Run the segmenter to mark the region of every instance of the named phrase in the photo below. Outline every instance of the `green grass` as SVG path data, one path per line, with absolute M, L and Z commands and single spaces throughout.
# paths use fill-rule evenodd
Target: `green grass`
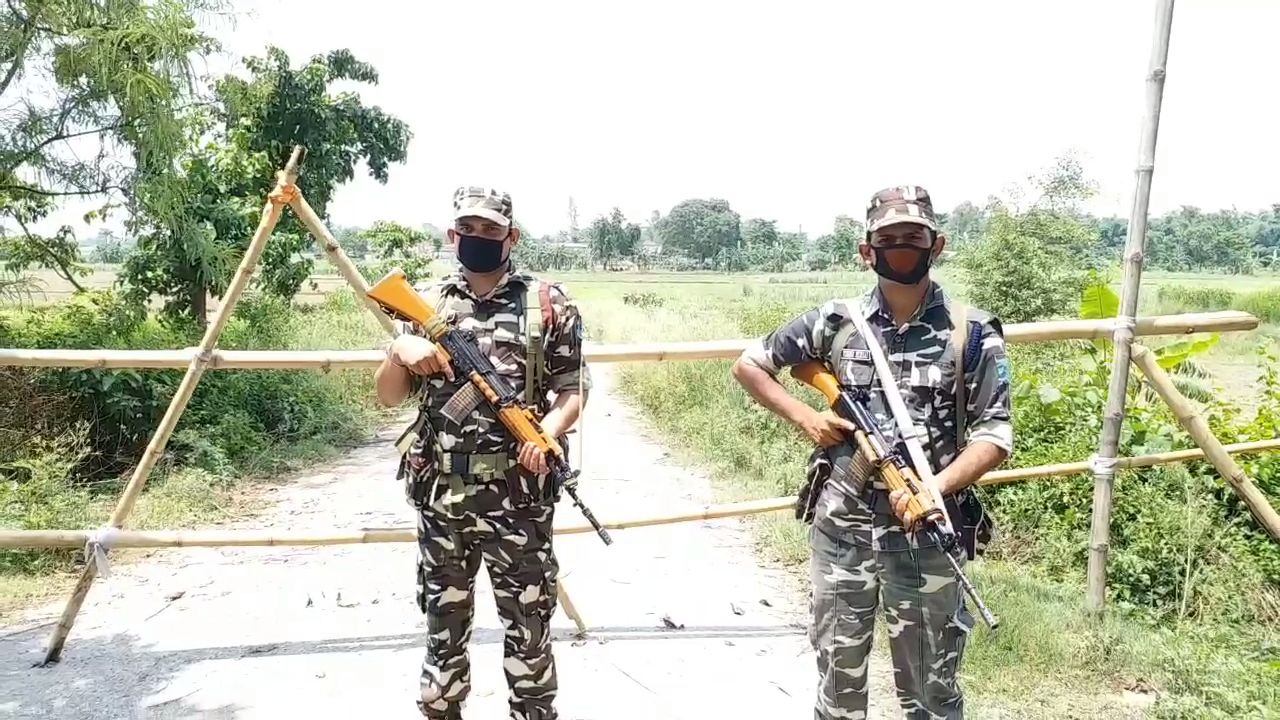
M 1280 658 L 1280 627 L 1246 627 L 1178 621 L 1157 625 L 1147 614 L 1111 604 L 1101 625 L 1084 612 L 1083 566 L 1076 579 L 1050 580 L 1028 566 L 1005 561 L 984 561 L 974 564 L 972 575 L 987 603 L 1002 619 L 1002 629 L 992 637 L 980 623 L 973 636 L 962 673 L 974 717 L 1013 718 L 1082 718 L 1105 717 L 1191 718 L 1270 717 L 1262 707 L 1280 707 L 1280 674 L 1264 660 Z M 709 469 L 720 501 L 728 501 L 792 495 L 801 479 L 809 448 L 797 431 L 751 401 L 729 374 L 729 361 L 631 363 L 619 367 L 621 389 L 659 431 L 679 459 Z M 588 277 L 564 277 L 583 308 L 592 342 L 682 341 L 759 335 L 798 312 L 836 295 L 852 295 L 870 284 L 866 274 L 848 274 L 858 285 L 759 283 L 736 277 L 731 282 L 677 283 L 646 276 L 644 283 L 594 282 Z M 803 574 L 808 552 L 803 527 L 784 511 L 750 519 L 761 555 Z M 1214 352 L 1248 370 L 1245 386 L 1257 375 L 1257 361 L 1250 353 L 1266 329 L 1232 345 L 1224 342 Z M 784 377 L 788 389 L 817 407 L 818 396 Z M 879 624 L 877 645 L 887 649 L 883 623 Z M 963 287 L 951 279 L 950 287 L 963 297 Z M 1148 300 L 1145 312 L 1162 312 Z M 1064 463 L 1082 458 L 1054 457 Z
M 1188 622 L 1154 626 L 1142 616 L 1113 606 L 1100 624 L 1087 614 L 1081 601 L 1085 590 L 1083 582 L 1048 582 L 1019 565 L 997 562 L 977 563 L 972 577 L 1002 622 L 994 635 L 981 626 L 976 628 L 967 652 L 962 680 L 980 718 L 1001 711 L 1011 717 L 1128 717 L 1181 718 L 1271 718 L 1280 706 L 1280 672 L 1256 661 L 1257 656 L 1274 657 L 1280 637 L 1274 629 L 1209 626 Z M 1146 693 L 1155 690 L 1154 697 L 1125 700 L 1125 690 Z M 1153 699 L 1154 703 L 1148 716 L 1136 712 Z
M 351 442 L 361 440 L 388 418 L 390 412 L 375 406 L 371 372 L 364 370 L 342 370 L 325 373 L 308 371 L 209 371 L 204 377 L 125 526 L 136 529 L 193 528 L 253 514 L 260 506 L 256 489 L 289 474 L 339 456 Z M 41 433 L 8 426 L 5 417 L 0 419 L 0 461 L 0 517 L 0 527 L 31 529 L 93 528 L 106 523 L 135 465 L 131 461 L 121 471 L 90 479 L 77 474 L 93 456 L 87 419 L 64 425 L 51 420 Z M 253 319 L 233 318 L 225 330 L 226 346 L 248 349 L 345 349 L 373 347 L 383 336 L 376 322 L 348 291 L 292 312 L 245 305 Z M 81 551 L 0 550 L 0 620 L 33 602 L 63 594 L 83 557 Z M 130 337 L 134 343 L 166 345 L 173 339 L 160 327 L 145 326 Z M 163 376 L 176 384 L 182 370 L 146 374 L 150 382 Z M 161 414 L 171 399 L 172 386 L 157 393 Z M 156 426 L 145 422 L 143 442 L 152 436 Z M 217 386 L 211 396 L 200 392 Z M 137 554 L 123 551 L 120 559 Z

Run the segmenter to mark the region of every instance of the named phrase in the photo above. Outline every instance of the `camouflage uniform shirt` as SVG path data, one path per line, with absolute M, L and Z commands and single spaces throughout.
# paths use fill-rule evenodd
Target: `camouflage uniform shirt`
M 850 321 L 852 311 L 862 313 L 869 327 L 880 335 L 880 345 L 895 376 L 906 407 L 921 436 L 921 444 L 935 472 L 949 465 L 957 455 L 956 397 L 954 393 L 955 365 L 951 326 L 945 294 L 937 283 L 931 283 L 919 310 L 907 323 L 897 327 L 878 287 L 853 300 L 833 300 L 805 312 L 763 338 L 760 344 L 744 353 L 757 365 L 775 376 L 785 368 L 815 359 L 829 366 L 832 341 L 841 324 Z M 968 319 L 981 325 L 979 359 L 966 368 L 968 443 L 986 441 L 1011 452 L 1013 437 L 1010 415 L 1009 369 L 1000 321 L 977 308 L 968 308 Z M 869 408 L 890 442 L 901 440 L 864 337 L 854 331 L 839 356 L 838 367 L 833 370 L 842 383 L 870 390 Z M 846 488 L 827 488 L 814 521 L 835 528 L 846 526 L 865 515 L 866 506 Z M 877 502 L 871 503 L 877 511 L 887 507 L 886 492 L 877 492 Z M 886 490 L 878 475 L 868 485 L 875 490 Z M 821 448 L 815 451 L 815 459 L 825 454 Z
M 477 348 L 490 360 L 500 378 L 524 401 L 527 363 L 524 307 L 527 286 L 536 279 L 509 263 L 507 270 L 487 297 L 477 297 L 460 271 L 416 288 L 451 326 L 475 333 Z M 458 375 L 451 381 L 441 373 L 428 377 L 412 376 L 412 394 L 418 397 L 421 412 L 429 427 L 424 427 L 406 455 L 407 484 L 429 482 L 437 472 L 434 443 L 444 452 L 461 454 L 506 453 L 514 464 L 519 449 L 514 438 L 498 419 L 496 412 L 471 383 Z M 577 308 L 561 285 L 543 280 L 548 289 L 554 321 L 543 329 L 544 354 L 543 392 L 536 397 L 536 412 L 545 414 L 555 394 L 591 390 L 590 372 L 582 359 L 583 324 Z M 537 482 L 524 468 L 515 466 L 507 474 L 519 474 L 525 483 Z M 423 335 L 423 328 L 401 323 L 399 331 Z

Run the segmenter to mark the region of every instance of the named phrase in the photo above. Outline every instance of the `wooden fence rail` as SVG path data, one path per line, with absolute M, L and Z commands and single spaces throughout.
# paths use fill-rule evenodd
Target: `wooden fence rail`
M 199 348 L 172 350 L 44 349 L 21 349 L 1 348 L 0 366 L 67 367 L 110 369 L 180 369 L 188 367 Z M 315 369 L 324 370 L 376 368 L 384 356 L 380 350 L 315 350 L 309 351 L 211 350 L 203 367 L 207 370 L 251 369 Z M 584 351 L 586 362 L 607 363 L 646 361 L 676 361 L 736 358 L 754 338 L 705 341 L 614 344 L 586 343 Z M 1212 332 L 1248 331 L 1258 328 L 1258 318 L 1246 312 L 1221 311 L 1138 317 L 1134 331 L 1137 336 L 1179 335 Z M 1008 343 L 1030 343 L 1109 338 L 1114 330 L 1114 320 L 1067 320 L 1009 324 L 1004 330 Z
M 183 530 L 131 531 L 108 529 L 104 533 L 97 530 L 0 530 L 0 549 L 23 548 L 82 548 L 97 543 L 112 549 L 190 547 L 317 546 L 414 542 L 416 538 L 414 526 L 348 530 L 321 530 L 277 531 L 256 529 L 236 530 Z M 663 525 L 789 510 L 794 507 L 795 497 L 779 497 L 712 505 L 654 516 L 602 519 L 600 524 L 611 530 Z M 985 486 L 1005 484 L 1035 478 L 1075 475 L 1089 472 L 1089 462 L 1076 462 L 994 471 L 983 476 L 978 483 Z M 1117 459 L 1117 468 L 1135 468 L 1203 459 L 1206 453 L 1198 448 Z M 1250 454 L 1280 449 L 1280 438 L 1221 446 L 1229 454 Z M 594 533 L 592 525 L 583 523 L 554 528 L 553 535 Z

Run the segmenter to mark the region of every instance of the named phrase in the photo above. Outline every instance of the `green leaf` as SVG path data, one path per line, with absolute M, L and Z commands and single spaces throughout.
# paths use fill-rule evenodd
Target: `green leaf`
M 1220 335 L 1215 333 L 1207 337 L 1196 340 L 1184 340 L 1160 347 L 1154 351 L 1159 366 L 1167 370 L 1174 368 L 1191 357 L 1207 351 L 1217 344 Z
M 1119 307 L 1119 298 L 1106 284 L 1098 282 L 1088 285 L 1083 289 L 1079 310 L 1079 314 L 1082 319 L 1102 319 L 1116 317 Z
M 1060 401 L 1063 396 L 1061 390 L 1051 385 L 1045 384 L 1040 386 L 1039 391 L 1039 398 L 1042 404 L 1048 405 Z

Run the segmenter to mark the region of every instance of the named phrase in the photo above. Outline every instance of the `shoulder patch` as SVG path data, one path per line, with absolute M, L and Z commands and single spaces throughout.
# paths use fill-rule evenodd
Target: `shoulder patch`
M 996 359 L 995 368 L 998 381 L 1003 385 L 1009 385 L 1011 376 L 1009 361 L 1007 356 L 1002 355 Z

